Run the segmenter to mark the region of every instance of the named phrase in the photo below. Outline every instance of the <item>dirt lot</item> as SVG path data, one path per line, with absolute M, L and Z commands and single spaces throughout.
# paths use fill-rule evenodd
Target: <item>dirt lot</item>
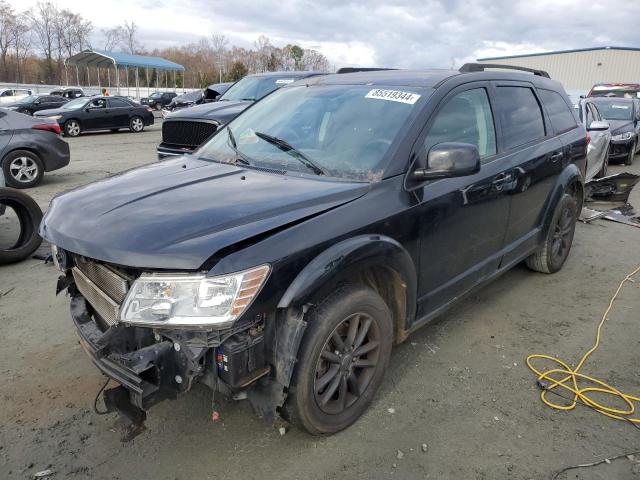
M 590 225 L 578 225 L 573 251 L 563 271 L 553 276 L 532 273 L 520 266 L 420 331 L 395 350 L 385 382 L 369 412 L 349 430 L 329 438 L 315 438 L 293 428 L 282 437 L 277 430 L 256 418 L 246 402 L 224 404 L 221 423 L 210 422 L 209 396 L 203 388 L 172 402 L 166 402 L 150 410 L 147 432 L 128 444 L 119 443 L 119 434 L 112 430 L 115 415 L 96 416 L 90 406 L 104 380 L 80 348 L 68 313 L 68 298 L 53 296 L 57 270 L 34 259 L 0 269 L 0 292 L 14 289 L 0 299 L 0 407 L 0 478 L 14 479 L 31 478 L 34 473 L 50 468 L 55 478 L 182 479 L 208 478 L 291 479 L 349 478 L 452 479 L 539 479 L 564 466 L 640 449 L 640 432 L 625 423 L 612 421 L 583 407 L 568 413 L 552 411 L 540 402 L 534 378 L 524 364 L 524 358 L 532 352 L 549 353 L 575 363 L 592 343 L 596 324 L 618 282 L 639 262 L 640 229 L 600 220 Z M 161 126 L 157 125 L 141 134 L 93 134 L 70 140 L 73 164 L 63 170 L 47 175 L 43 184 L 30 192 L 45 209 L 53 194 L 153 160 Z M 588 363 L 583 372 L 601 376 L 628 393 L 640 393 L 640 332 L 638 328 L 640 281 L 624 289 L 604 332 L 603 345 Z M 559 478 L 608 479 L 640 478 L 640 467 L 624 458 L 589 470 L 574 471 Z M 630 200 L 640 208 L 640 187 Z M 623 169 L 640 174 L 640 158 L 634 166 Z

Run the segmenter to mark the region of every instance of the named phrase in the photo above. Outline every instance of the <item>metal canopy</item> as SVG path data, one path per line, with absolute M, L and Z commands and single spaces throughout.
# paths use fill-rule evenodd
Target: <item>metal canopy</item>
M 94 67 L 108 67 L 112 65 L 118 67 L 151 68 L 174 71 L 185 71 L 183 66 L 160 57 L 136 55 L 119 52 L 111 52 L 92 49 L 93 50 L 85 50 L 64 60 L 66 65 Z

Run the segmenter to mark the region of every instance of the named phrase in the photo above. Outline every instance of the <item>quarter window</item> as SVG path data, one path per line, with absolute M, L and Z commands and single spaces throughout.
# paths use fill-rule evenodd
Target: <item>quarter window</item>
M 458 142 L 471 144 L 477 146 L 481 159 L 483 159 L 496 154 L 496 141 L 494 121 L 486 90 L 482 88 L 478 88 L 459 93 L 450 99 L 438 113 L 425 139 L 424 145 L 426 153 L 435 145 L 447 142 Z
M 505 149 L 511 149 L 545 137 L 545 128 L 541 108 L 531 88 L 525 87 L 507 87 L 497 87 L 496 107 L 501 121 L 504 145 Z
M 541 99 L 545 106 L 549 115 L 551 123 L 557 135 L 568 131 L 576 127 L 576 121 L 569 107 L 562 96 L 558 93 L 554 91 L 539 89 L 539 92 Z

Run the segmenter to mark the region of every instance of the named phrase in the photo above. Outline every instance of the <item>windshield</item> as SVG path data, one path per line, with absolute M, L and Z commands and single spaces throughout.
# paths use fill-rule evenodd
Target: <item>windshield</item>
M 389 89 L 358 85 L 327 85 L 301 86 L 278 90 L 236 118 L 194 154 L 206 160 L 247 164 L 261 167 L 313 175 L 323 175 L 361 181 L 381 180 L 385 166 L 385 154 L 402 128 L 416 112 L 432 91 L 422 88 L 396 87 Z
M 83 108 L 86 104 L 88 100 L 83 98 L 78 98 L 80 99 L 75 99 L 70 101 L 63 106 L 61 107 L 64 109 L 70 110 L 74 110 Z
M 284 76 L 248 77 L 243 78 L 231 87 L 220 97 L 219 101 L 235 101 L 244 100 L 255 101 L 260 99 L 278 88 L 293 82 L 299 78 L 289 75 L 282 75 Z
M 151 97 L 149 98 L 158 98 L 162 96 L 162 93 L 160 92 L 155 92 L 149 96 Z
M 33 103 L 39 97 L 36 95 L 31 95 L 26 97 L 25 97 L 20 100 L 20 103 Z
M 632 120 L 633 116 L 633 106 L 631 102 L 617 102 L 614 100 L 610 101 L 597 101 L 597 107 L 602 117 L 608 120 Z

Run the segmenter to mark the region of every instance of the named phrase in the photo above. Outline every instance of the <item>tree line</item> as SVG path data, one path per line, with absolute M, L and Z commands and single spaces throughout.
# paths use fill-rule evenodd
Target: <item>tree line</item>
M 231 45 L 226 36 L 213 34 L 190 44 L 160 49 L 149 49 L 139 41 L 139 26 L 133 21 L 99 31 L 102 43 L 91 45 L 95 37 L 93 23 L 79 14 L 48 1 L 38 2 L 35 7 L 21 12 L 17 11 L 4 0 L 0 0 L 0 82 L 59 84 L 97 84 L 99 75 L 100 85 L 116 80 L 112 70 L 109 78 L 105 68 L 100 71 L 93 69 L 88 74 L 65 69 L 64 60 L 69 57 L 88 48 L 144 55 L 159 56 L 183 65 L 187 71 L 176 76 L 177 87 L 200 88 L 218 81 L 234 81 L 250 73 L 284 70 L 308 70 L 329 71 L 329 62 L 320 52 L 290 44 L 283 47 L 274 46 L 268 37 L 261 35 L 254 43 L 252 49 Z M 144 86 L 164 85 L 167 80 L 160 71 L 140 72 L 139 82 Z M 130 68 L 128 80 L 122 73 L 120 79 L 122 86 L 128 81 L 133 83 L 133 73 Z

